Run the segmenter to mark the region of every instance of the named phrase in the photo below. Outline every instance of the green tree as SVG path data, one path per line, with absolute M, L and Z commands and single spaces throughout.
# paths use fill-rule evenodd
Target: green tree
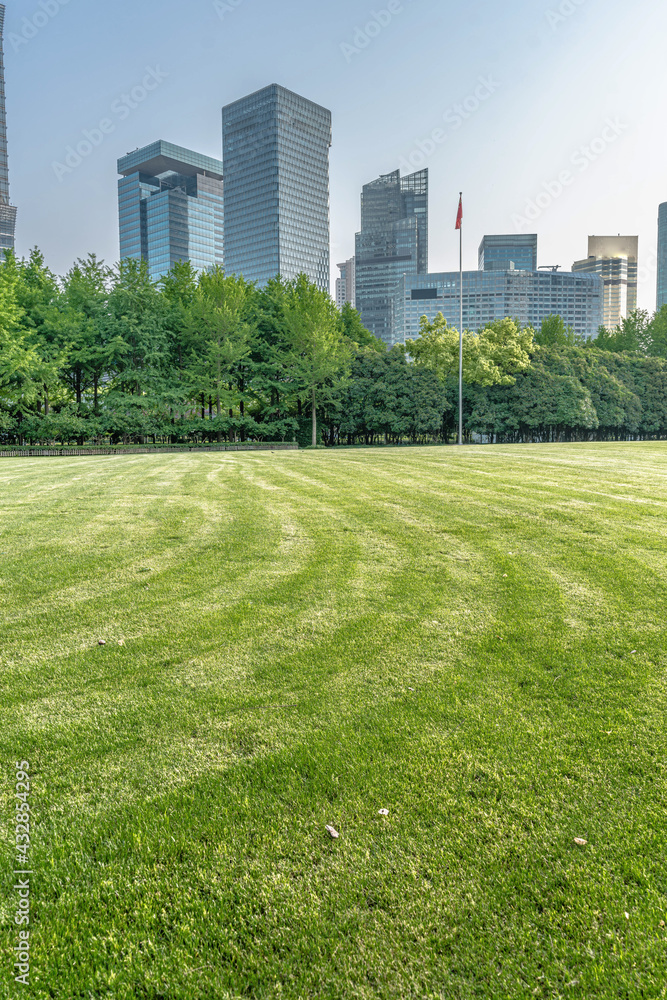
M 188 309 L 188 330 L 191 336 L 188 370 L 192 395 L 214 398 L 216 407 L 217 435 L 221 441 L 223 424 L 222 415 L 224 409 L 232 420 L 237 406 L 240 412 L 242 433 L 244 437 L 245 408 L 248 390 L 247 377 L 253 345 L 254 328 L 250 318 L 249 304 L 255 287 L 240 276 L 226 276 L 219 267 L 210 272 L 201 274 L 195 295 Z
M 576 342 L 576 336 L 573 328 L 567 326 L 561 316 L 556 314 L 551 314 L 543 320 L 539 331 L 535 336 L 535 343 L 539 346 L 551 347 L 556 346 L 574 346 Z
M 468 385 L 513 385 L 517 374 L 527 370 L 531 363 L 531 353 L 534 349 L 534 331 L 530 328 L 521 329 L 514 320 L 508 318 L 490 323 L 477 334 L 463 332 L 463 378 Z M 416 364 L 435 372 L 443 382 L 448 378 L 459 374 L 459 333 L 455 328 L 449 327 L 442 314 L 438 314 L 431 323 L 425 316 L 421 318 L 419 339 L 406 341 L 406 347 Z
M 387 348 L 386 344 L 367 330 L 363 325 L 360 313 L 349 303 L 345 303 L 341 312 L 341 322 L 344 335 L 354 344 L 360 348 L 370 348 L 375 351 L 381 353 L 385 352 Z
M 282 334 L 287 366 L 291 369 L 293 379 L 300 391 L 306 395 L 310 402 L 312 425 L 312 446 L 317 446 L 317 402 L 324 404 L 334 397 L 347 371 L 351 358 L 351 351 L 341 329 L 340 315 L 333 301 L 327 292 L 320 289 L 303 274 L 290 281 L 284 284 L 284 300 L 282 306 Z

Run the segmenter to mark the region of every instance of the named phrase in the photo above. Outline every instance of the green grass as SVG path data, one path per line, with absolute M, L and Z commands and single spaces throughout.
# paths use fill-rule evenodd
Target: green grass
M 0 462 L 0 679 L 2 774 L 0 997 L 222 1000 L 226 998 L 356 1000 L 667 997 L 667 838 L 666 753 L 667 445 L 626 444 L 167 456 Z M 13 768 L 19 758 L 32 763 L 34 820 L 32 984 L 28 990 L 11 982 Z

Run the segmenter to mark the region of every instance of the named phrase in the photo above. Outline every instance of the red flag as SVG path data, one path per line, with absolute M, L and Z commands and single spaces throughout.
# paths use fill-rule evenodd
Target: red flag
M 462 227 L 463 216 L 462 195 L 460 198 L 457 217 L 456 226 L 456 230 L 460 230 Z

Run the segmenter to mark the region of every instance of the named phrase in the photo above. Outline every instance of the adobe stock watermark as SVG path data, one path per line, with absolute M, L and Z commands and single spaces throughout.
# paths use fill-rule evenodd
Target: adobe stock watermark
M 556 7 L 552 8 L 545 13 L 546 19 L 555 32 L 559 26 L 573 16 L 577 11 L 587 0 L 564 0 Z
M 605 126 L 600 134 L 587 144 L 580 147 L 571 154 L 568 162 L 577 170 L 567 169 L 561 170 L 556 179 L 543 182 L 541 191 L 532 199 L 527 202 L 522 215 L 516 214 L 512 215 L 512 223 L 518 233 L 532 225 L 574 183 L 577 177 L 587 171 L 629 127 L 621 122 L 619 118 L 605 120 Z
M 30 986 L 30 954 L 31 892 L 30 877 L 33 873 L 30 866 L 32 838 L 34 834 L 34 826 L 30 801 L 31 790 L 30 779 L 30 764 L 26 761 L 18 761 L 15 766 L 15 860 L 13 874 L 15 879 L 14 890 L 16 894 L 16 909 L 14 919 L 16 937 L 13 947 L 14 964 L 13 969 L 15 981 L 25 986 Z
M 233 12 L 245 2 L 245 0 L 213 0 L 213 6 L 217 13 L 220 20 L 224 20 L 226 15 Z
M 61 182 L 84 162 L 104 141 L 107 136 L 113 134 L 116 130 L 118 122 L 125 121 L 163 82 L 169 76 L 157 66 L 154 68 L 148 67 L 143 80 L 128 92 L 123 93 L 111 103 L 110 112 L 115 118 L 107 117 L 101 119 L 96 127 L 82 130 L 82 138 L 74 144 L 66 147 L 63 161 L 53 161 L 52 168 L 57 179 Z
M 405 8 L 402 0 L 390 0 L 384 9 L 370 11 L 369 19 L 363 26 L 357 25 L 351 42 L 342 42 L 339 47 L 347 63 L 350 64 L 355 55 L 359 55 L 370 46 L 372 42 L 393 20 L 396 15 L 404 12 Z
M 21 33 L 12 32 L 7 37 L 15 53 L 19 51 L 22 46 L 26 45 L 36 37 L 42 29 L 48 25 L 57 15 L 63 6 L 67 5 L 71 0 L 40 0 L 37 10 L 31 16 L 24 16 L 21 23 Z
M 442 116 L 447 128 L 436 128 L 424 139 L 415 140 L 415 145 L 411 153 L 399 160 L 399 165 L 401 169 L 409 171 L 422 167 L 428 158 L 434 154 L 440 146 L 446 142 L 450 133 L 459 130 L 466 121 L 472 117 L 481 106 L 485 102 L 500 89 L 501 84 L 491 76 L 480 76 L 476 86 L 462 101 L 451 106 Z

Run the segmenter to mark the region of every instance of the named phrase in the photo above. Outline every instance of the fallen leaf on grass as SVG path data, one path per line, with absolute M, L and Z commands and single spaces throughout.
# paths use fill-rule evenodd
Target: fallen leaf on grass
M 588 842 L 584 839 L 580 838 L 574 838 L 575 845 L 576 844 L 580 846 L 586 846 Z
M 101 639 L 101 640 L 98 641 L 98 645 L 100 646 L 104 646 L 106 645 L 106 641 Z
M 327 831 L 330 835 L 332 839 L 338 839 L 340 835 L 339 834 L 333 826 L 327 825 L 326 828 Z
M 379 811 L 379 815 L 384 816 L 388 816 L 389 814 L 389 810 L 385 809 L 380 809 Z

